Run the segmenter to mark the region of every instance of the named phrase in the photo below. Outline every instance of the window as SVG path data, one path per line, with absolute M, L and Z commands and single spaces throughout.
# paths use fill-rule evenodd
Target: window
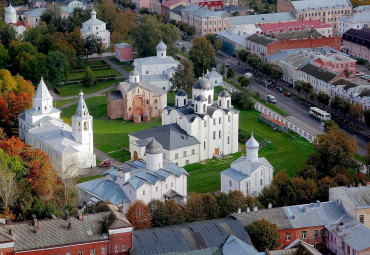
M 119 252 L 119 245 L 115 245 L 115 252 Z
M 206 149 L 206 142 L 204 142 L 204 149 Z
M 95 255 L 95 249 L 90 249 L 90 255 Z
M 83 251 L 81 250 L 79 250 L 78 255 L 83 255 Z
M 291 239 L 291 234 L 290 233 L 286 233 L 286 241 L 290 241 Z
M 207 127 L 207 124 L 205 120 L 204 123 L 204 127 Z
M 126 251 L 126 244 L 122 244 L 122 251 Z
M 178 153 L 175 153 L 175 159 L 178 159 Z
M 219 138 L 221 138 L 221 131 L 219 131 Z
M 230 179 L 229 181 L 229 185 L 231 188 L 232 184 L 232 181 Z
M 350 255 L 350 248 L 351 247 L 347 246 L 347 255 Z
M 314 230 L 314 237 L 317 238 L 318 236 L 318 230 Z
M 216 137 L 216 132 L 214 130 L 213 134 L 213 138 L 215 141 Z
M 263 183 L 263 180 L 261 178 L 260 180 L 260 184 L 262 187 Z
M 203 104 L 203 113 L 207 112 L 206 111 L 206 106 L 207 105 Z
M 360 215 L 359 218 L 359 222 L 363 224 L 364 224 L 364 215 Z
M 66 252 L 66 255 L 71 255 L 71 252 Z
M 230 144 L 230 137 L 228 135 L 227 140 L 227 144 Z
M 228 122 L 231 122 L 231 116 L 228 116 Z
M 306 235 L 306 231 L 302 231 L 302 239 L 306 239 L 307 238 Z
M 195 149 L 192 149 L 192 155 L 196 154 L 195 153 Z
M 214 119 L 214 125 L 216 125 L 216 119 Z
M 156 188 L 156 192 L 158 192 L 158 185 Z
M 187 156 L 187 152 L 185 150 L 183 153 L 184 158 L 185 157 Z
M 322 237 L 325 236 L 325 229 L 321 229 L 320 232 L 320 233 Z
M 221 120 L 222 118 L 220 116 L 219 120 L 219 124 L 221 124 Z
M 189 160 L 186 160 L 185 163 L 185 165 L 188 165 L 189 164 Z
M 165 187 L 165 189 L 168 189 L 168 184 L 166 184 Z M 177 163 L 176 162 L 176 164 L 177 164 Z
M 145 195 L 145 190 L 143 190 L 143 195 Z
M 219 106 L 221 106 L 221 100 L 219 100 Z

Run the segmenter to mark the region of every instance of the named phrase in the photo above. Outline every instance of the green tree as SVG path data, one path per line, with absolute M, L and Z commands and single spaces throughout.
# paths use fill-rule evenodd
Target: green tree
M 219 217 L 219 212 L 220 210 L 216 197 L 212 194 L 207 193 L 202 195 L 202 203 L 204 211 L 204 212 L 206 215 L 207 219 L 215 219 Z
M 208 34 L 204 37 L 206 37 L 206 39 L 210 41 L 213 46 L 215 50 L 215 51 L 219 51 L 222 47 L 222 40 L 217 38 L 218 37 L 214 34 Z
M 231 201 L 232 209 L 233 212 L 237 212 L 239 208 L 244 211 L 245 209 L 245 205 L 246 203 L 245 198 L 242 192 L 238 190 L 233 190 L 235 191 L 230 191 L 228 195 Z
M 175 73 L 170 79 L 171 84 L 172 82 L 172 90 L 179 89 L 186 91 L 190 96 L 192 91 L 192 86 L 193 86 L 195 82 L 194 67 L 191 61 L 187 59 L 182 59 L 181 61 L 180 59 L 180 64 L 175 71 Z
M 249 86 L 250 84 L 250 80 L 246 77 L 244 75 L 240 75 L 238 78 L 238 82 L 240 85 L 240 86 L 245 88 Z
M 168 225 L 171 225 L 182 224 L 185 220 L 184 214 L 179 205 L 173 200 L 166 200 L 165 203 L 168 213 L 169 217 L 168 218 Z
M 309 92 L 309 98 L 314 102 L 317 97 L 316 91 L 313 89 Z
M 254 109 L 254 103 L 252 99 L 244 92 L 240 91 L 241 92 L 235 92 L 233 93 L 231 98 L 232 104 L 239 107 L 243 110 L 250 110 Z
M 227 76 L 229 79 L 234 77 L 235 73 L 235 71 L 233 67 L 229 67 L 227 70 Z
M 226 72 L 226 66 L 224 63 L 221 67 L 221 69 L 220 74 L 224 76 Z
M 328 130 L 333 128 L 333 129 L 337 130 L 339 127 L 334 120 L 327 120 L 329 121 L 325 121 L 324 124 L 324 131 L 327 132 L 328 132 Z
M 270 185 L 264 187 L 258 197 L 258 201 L 262 204 L 266 206 L 270 203 L 274 206 L 274 207 L 278 205 L 279 201 L 279 191 L 276 185 Z
M 2 21 L 0 21 L 0 42 L 6 47 L 4 48 L 8 48 L 11 42 L 16 39 L 16 32 L 12 25 L 10 26 L 6 24 Z
M 148 205 L 152 219 L 152 226 L 155 227 L 160 227 L 168 225 L 169 219 L 169 215 L 168 210 L 164 202 L 161 201 L 156 199 L 149 202 Z
M 101 55 L 103 52 L 103 43 L 101 38 L 94 34 L 89 34 L 85 39 L 84 44 L 85 56 L 88 57 L 89 55 L 96 54 Z
M 51 86 L 54 87 L 61 82 L 66 81 L 68 78 L 69 68 L 69 64 L 66 57 L 60 52 L 58 51 L 52 51 L 48 53 L 47 58 L 47 62 L 49 70 L 49 76 L 48 81 Z
M 322 105 L 323 109 L 325 109 L 325 106 L 329 104 L 330 98 L 331 97 L 327 94 L 321 91 L 317 94 L 317 98 L 318 102 L 320 102 Z
M 307 82 L 306 81 L 303 85 L 302 90 L 306 95 L 306 101 L 308 97 L 308 96 L 313 89 L 314 91 L 314 89 L 311 83 Z
M 300 94 L 303 90 L 304 84 L 305 82 L 301 80 L 299 80 L 294 83 L 294 87 L 298 92 L 300 97 Z
M 281 79 L 283 78 L 283 72 L 282 68 L 276 65 L 272 65 L 271 71 L 271 75 L 270 75 L 272 80 L 275 80 L 276 82 Z
M 45 22 L 46 23 L 48 27 L 49 33 L 62 32 L 64 32 L 64 28 L 62 25 L 61 9 L 59 5 L 55 4 L 51 4 L 46 8 L 40 17 L 41 21 Z
M 227 194 L 223 192 L 216 196 L 216 197 L 218 205 L 219 205 L 220 211 L 219 217 L 225 217 L 233 212 L 232 203 L 231 199 L 230 198 Z
M 278 249 L 280 245 L 280 238 L 277 225 L 273 224 L 268 221 L 264 219 L 260 220 L 258 220 L 254 221 L 251 225 L 246 228 L 248 233 L 253 241 L 253 244 L 258 251 L 263 252 L 267 250 L 271 250 Z
M 247 57 L 247 61 L 248 65 L 252 68 L 254 73 L 256 74 L 258 70 L 261 70 L 264 64 L 264 63 L 261 59 L 261 58 L 254 54 L 252 54 Z
M 242 49 L 238 51 L 237 54 L 238 57 L 243 64 L 244 62 L 244 66 L 246 64 L 248 56 L 250 53 L 245 50 L 246 49 Z
M 193 40 L 193 45 L 189 52 L 190 58 L 194 65 L 194 70 L 196 77 L 198 77 L 202 76 L 202 74 L 206 72 L 206 70 L 216 66 L 215 58 L 215 52 L 213 47 L 211 43 L 204 37 L 197 37 L 197 38 Z
M 337 184 L 333 179 L 328 176 L 326 176 L 319 180 L 317 185 L 318 187 L 318 199 L 321 201 L 327 201 L 329 196 L 329 188 L 336 187 L 337 185 Z
M 293 182 L 297 190 L 298 194 L 297 199 L 297 203 L 302 204 L 306 204 L 316 200 L 315 199 L 318 189 L 316 183 L 311 179 L 305 179 L 297 177 L 292 179 Z
M 296 204 L 297 198 L 297 191 L 296 187 L 292 181 L 287 174 L 286 170 L 282 170 L 276 174 L 272 182 L 272 185 L 276 185 L 279 194 L 277 203 L 279 205 L 277 206 L 292 205 Z
M 28 79 L 35 83 L 39 82 L 42 76 L 43 77 L 47 80 L 48 80 L 48 74 L 49 70 L 47 64 L 47 56 L 41 53 L 37 53 L 37 54 L 31 56 L 27 62 L 22 73 L 23 73 L 24 78 Z
M 370 126 L 370 110 L 366 110 L 364 113 L 365 123 L 368 125 L 366 126 Z
M 8 52 L 8 51 L 0 41 L 0 69 L 4 69 L 5 68 L 7 64 L 10 59 Z
M 82 81 L 82 84 L 87 87 L 91 87 L 95 85 L 95 75 L 89 66 L 88 68 L 87 66 L 86 72 L 85 70 L 85 74 Z

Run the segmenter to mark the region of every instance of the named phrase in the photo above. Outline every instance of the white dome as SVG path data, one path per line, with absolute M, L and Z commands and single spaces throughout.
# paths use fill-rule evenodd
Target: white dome
M 156 46 L 156 50 L 159 51 L 166 51 L 167 47 L 163 42 L 162 39 L 159 44 Z
M 5 12 L 7 14 L 16 14 L 16 11 L 14 7 L 10 4 L 6 9 Z
M 92 15 L 96 15 L 97 14 L 95 10 L 93 9 L 91 13 Z
M 246 147 L 249 148 L 259 148 L 259 144 L 256 140 L 253 135 L 253 132 L 252 135 L 250 139 L 246 142 Z

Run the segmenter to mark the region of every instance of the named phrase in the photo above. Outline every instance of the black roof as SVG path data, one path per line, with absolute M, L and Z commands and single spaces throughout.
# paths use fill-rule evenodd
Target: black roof
M 329 70 L 313 64 L 309 63 L 308 63 L 300 69 L 302 70 L 302 71 L 310 75 L 326 82 L 328 82 L 335 78 L 337 74 Z
M 186 8 L 186 6 L 180 5 L 176 7 L 171 10 L 171 12 L 172 12 L 181 16 L 181 10 L 185 8 Z
M 111 100 L 122 99 L 123 97 L 122 93 L 120 92 L 122 91 L 112 91 L 108 92 L 110 96 L 110 98 Z
M 229 235 L 233 235 L 243 241 L 251 245 L 252 245 L 249 235 L 242 224 L 238 221 L 230 218 L 225 218 L 223 219 L 209 220 L 165 227 L 133 231 L 133 247 L 130 251 L 130 254 L 135 255 L 143 255 L 160 254 L 174 252 L 183 252 L 204 249 L 212 247 L 221 247 L 228 237 Z
M 187 96 L 187 93 L 183 90 L 179 90 L 176 94 L 176 96 Z
M 368 48 L 370 48 L 370 29 L 365 29 L 359 30 L 351 28 L 342 35 L 342 40 L 348 41 L 351 42 L 365 46 Z

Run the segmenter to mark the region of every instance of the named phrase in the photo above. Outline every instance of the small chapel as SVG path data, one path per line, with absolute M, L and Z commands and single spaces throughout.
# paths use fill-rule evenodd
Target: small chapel
M 262 190 L 265 186 L 269 186 L 273 179 L 273 174 L 274 170 L 273 166 L 269 163 L 265 157 L 258 157 L 259 145 L 257 141 L 254 137 L 252 132 L 251 138 L 245 143 L 247 156 L 242 156 L 232 163 L 229 168 L 221 172 L 221 192 L 227 193 L 231 191 L 238 190 L 242 192 L 245 196 L 249 195 L 253 195 L 257 196 Z
M 101 38 L 105 49 L 109 48 L 110 44 L 110 34 L 109 30 L 106 29 L 106 23 L 96 18 L 97 12 L 93 9 L 91 13 L 91 18 L 88 20 L 82 23 L 81 35 L 82 34 L 84 38 L 85 39 L 86 39 L 88 35 L 93 34 Z
M 92 167 L 96 166 L 96 156 L 93 150 L 93 118 L 89 113 L 82 92 L 80 92 L 78 103 L 75 114 L 72 117 L 72 127 L 63 121 L 61 117 L 61 111 L 53 107 L 53 98 L 50 94 L 42 78 L 41 79 L 33 99 L 33 107 L 20 114 L 18 118 L 19 122 L 19 137 L 34 148 L 40 149 L 48 155 L 51 162 L 55 169 L 62 178 L 66 178 L 73 177 L 78 175 L 78 169 Z

